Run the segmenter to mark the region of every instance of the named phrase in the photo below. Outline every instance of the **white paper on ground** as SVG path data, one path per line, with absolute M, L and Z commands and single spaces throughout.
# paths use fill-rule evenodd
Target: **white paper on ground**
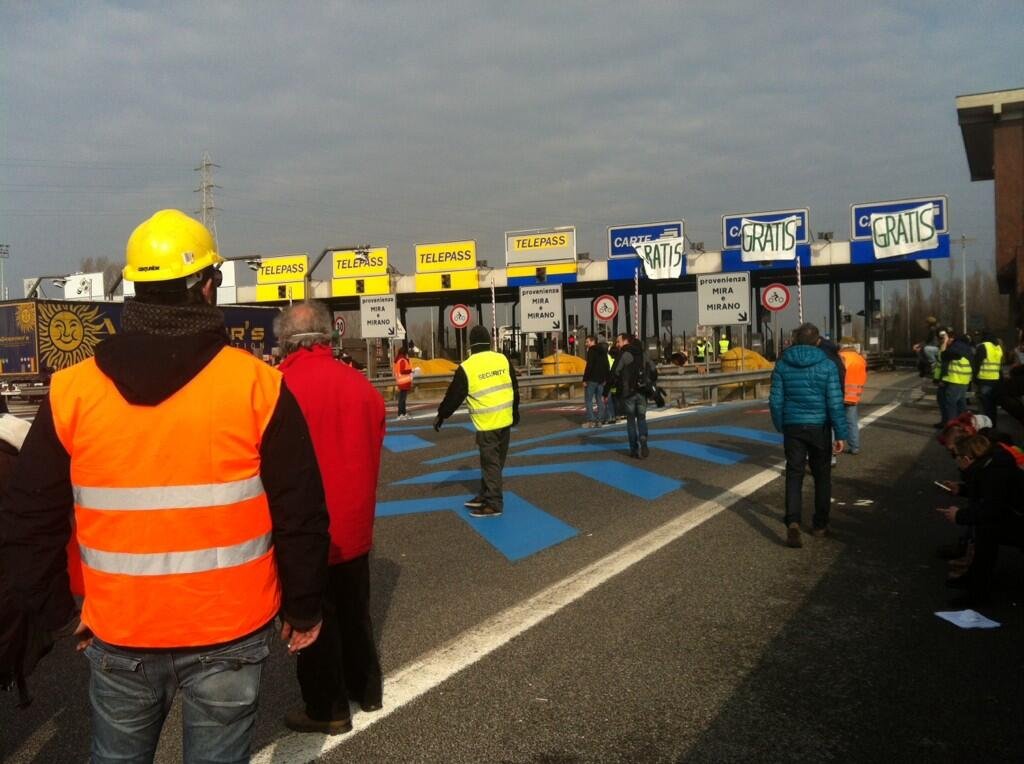
M 957 611 L 937 611 L 935 615 L 963 629 L 985 629 L 998 628 L 1001 624 L 984 616 L 972 609 Z

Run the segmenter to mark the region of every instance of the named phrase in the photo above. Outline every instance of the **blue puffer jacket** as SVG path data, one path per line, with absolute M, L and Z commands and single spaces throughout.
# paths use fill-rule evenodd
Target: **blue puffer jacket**
M 770 407 L 773 424 L 781 432 L 786 425 L 821 425 L 830 423 L 836 440 L 846 440 L 848 431 L 843 399 L 843 391 L 836 366 L 820 348 L 809 345 L 795 345 L 786 350 L 776 364 L 773 372 L 770 396 Z

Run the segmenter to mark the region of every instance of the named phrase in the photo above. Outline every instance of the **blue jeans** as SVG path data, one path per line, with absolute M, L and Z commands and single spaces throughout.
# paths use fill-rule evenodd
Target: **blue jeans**
M 848 429 L 847 445 L 851 451 L 859 451 L 860 447 L 859 434 L 859 405 L 844 405 Z
M 977 388 L 977 397 L 983 413 L 991 419 L 994 428 L 997 424 L 997 405 L 996 390 L 997 380 L 979 381 Z
M 616 416 L 616 409 L 615 396 L 611 395 L 605 400 L 606 410 L 606 422 L 614 423 Z
M 152 762 L 161 730 L 177 690 L 181 689 L 183 697 L 183 762 L 248 762 L 255 722 L 262 667 L 268 655 L 272 624 L 237 642 L 207 649 L 148 652 L 124 649 L 106 644 L 97 638 L 84 651 L 91 665 L 89 694 L 92 711 L 92 762 Z
M 958 384 L 946 383 L 941 383 L 939 393 L 940 407 L 942 411 L 943 422 L 947 423 L 962 414 L 966 412 L 966 400 L 967 386 Z
M 606 408 L 604 400 L 602 396 L 603 384 L 598 382 L 588 381 L 585 385 L 585 396 L 586 422 L 595 422 L 594 408 L 595 398 L 597 408 L 596 421 L 604 421 L 606 417 Z
M 637 452 L 639 448 L 638 439 L 646 441 L 648 436 L 648 429 L 646 419 L 647 402 L 645 395 L 635 394 L 620 400 L 623 405 L 627 423 L 627 428 L 630 450 L 632 452 Z
M 403 416 L 407 414 L 406 404 L 409 391 L 400 389 L 399 388 L 397 398 L 397 416 Z

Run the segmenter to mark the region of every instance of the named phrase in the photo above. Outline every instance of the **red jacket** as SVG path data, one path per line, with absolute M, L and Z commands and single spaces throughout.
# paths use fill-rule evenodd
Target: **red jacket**
M 334 359 L 329 347 L 320 345 L 292 353 L 280 365 L 286 384 L 298 402 L 308 425 L 323 482 L 330 523 L 329 564 L 336 564 L 362 556 L 371 549 L 381 449 L 385 428 L 385 405 L 382 397 L 360 372 Z

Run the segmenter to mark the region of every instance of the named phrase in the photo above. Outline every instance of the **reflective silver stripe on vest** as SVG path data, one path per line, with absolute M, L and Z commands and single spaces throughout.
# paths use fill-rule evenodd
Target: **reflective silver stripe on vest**
M 470 406 L 470 410 L 471 414 L 487 414 L 513 408 L 514 404 L 514 400 L 509 402 L 489 407 L 482 407 Z
M 139 576 L 150 576 L 197 573 L 240 566 L 261 557 L 272 548 L 271 533 L 235 545 L 188 551 L 156 553 L 126 553 L 97 550 L 84 546 L 80 546 L 82 561 L 87 568 L 106 573 Z
M 486 395 L 497 392 L 513 388 L 511 382 L 510 382 L 471 392 L 472 397 L 477 398 L 481 398 Z
M 118 488 L 74 486 L 74 502 L 79 507 L 104 510 L 148 510 L 183 509 L 229 505 L 260 496 L 265 492 L 259 475 L 250 478 L 226 483 L 147 487 Z

